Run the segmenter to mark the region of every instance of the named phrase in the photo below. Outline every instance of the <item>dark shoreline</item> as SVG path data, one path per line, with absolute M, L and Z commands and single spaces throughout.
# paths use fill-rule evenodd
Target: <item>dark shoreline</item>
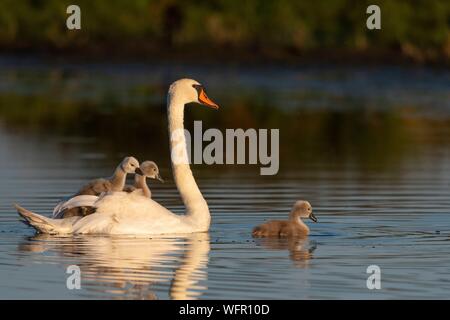
M 336 49 L 324 50 L 324 49 L 305 52 L 273 51 L 269 52 L 262 50 L 257 51 L 221 48 L 204 48 L 192 47 L 184 49 L 170 50 L 161 52 L 161 48 L 155 48 L 131 46 L 124 47 L 94 46 L 79 48 L 30 47 L 25 46 L 12 48 L 0 48 L 0 56 L 19 58 L 35 57 L 39 59 L 61 62 L 107 62 L 112 63 L 135 62 L 147 63 L 157 61 L 169 63 L 174 62 L 180 63 L 211 64 L 219 64 L 257 66 L 267 65 L 282 66 L 311 66 L 326 65 L 359 66 L 376 66 L 391 65 L 411 67 L 433 67 L 446 69 L 450 67 L 450 59 L 443 56 L 433 59 L 421 59 L 409 56 L 397 50 L 360 51 Z

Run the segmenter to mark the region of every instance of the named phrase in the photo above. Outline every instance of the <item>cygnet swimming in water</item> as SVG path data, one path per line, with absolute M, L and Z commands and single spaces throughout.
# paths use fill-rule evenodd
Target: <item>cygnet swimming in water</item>
M 298 200 L 294 205 L 291 211 L 289 216 L 289 220 L 272 220 L 258 226 L 253 229 L 252 235 L 255 237 L 286 237 L 305 236 L 309 234 L 309 229 L 307 225 L 302 221 L 302 218 L 310 218 L 312 221 L 317 222 L 317 218 L 313 214 L 311 205 L 308 201 Z

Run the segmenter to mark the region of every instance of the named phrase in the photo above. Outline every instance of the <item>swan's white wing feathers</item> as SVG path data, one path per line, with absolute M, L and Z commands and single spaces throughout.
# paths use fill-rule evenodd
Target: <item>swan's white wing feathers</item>
M 63 211 L 77 207 L 92 207 L 99 198 L 98 196 L 88 195 L 79 195 L 81 196 L 77 196 L 73 197 L 66 201 L 61 202 L 57 205 L 53 211 L 53 218 L 58 218 L 59 216 Z
M 116 192 L 116 193 L 107 195 L 97 201 L 95 205 L 97 209 L 95 214 L 89 215 L 77 222 L 74 228 L 74 233 L 97 233 L 120 234 L 151 234 L 182 233 L 190 233 L 189 226 L 185 221 L 185 217 L 176 215 L 171 212 L 152 199 L 143 196 L 139 193 L 135 193 Z

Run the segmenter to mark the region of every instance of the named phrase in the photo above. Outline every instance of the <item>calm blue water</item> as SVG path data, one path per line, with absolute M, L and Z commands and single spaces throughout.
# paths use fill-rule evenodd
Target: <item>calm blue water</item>
M 238 68 L 200 67 L 174 67 L 168 71 L 162 67 L 127 65 L 58 66 L 3 59 L 0 64 L 5 70 L 0 77 L 0 102 L 4 108 L 0 115 L 0 298 L 51 299 L 197 299 L 337 299 L 448 298 L 450 293 L 450 140 L 449 72 L 443 71 L 389 68 L 377 70 L 314 69 L 294 70 L 272 68 L 244 70 Z M 59 199 L 72 193 L 84 182 L 92 178 L 109 175 L 122 155 L 134 152 L 125 144 L 110 148 L 97 133 L 79 134 L 51 128 L 52 122 L 33 127 L 37 120 L 25 113 L 32 109 L 19 97 L 41 97 L 45 103 L 64 103 L 64 99 L 88 101 L 94 109 L 103 95 L 112 93 L 116 104 L 133 105 L 164 101 L 164 84 L 180 74 L 192 74 L 203 81 L 225 106 L 220 112 L 227 112 L 226 105 L 241 97 L 267 98 L 278 109 L 311 111 L 303 119 L 292 117 L 298 136 L 281 138 L 281 170 L 277 176 L 261 177 L 254 167 L 226 166 L 194 166 L 193 171 L 213 213 L 210 233 L 183 237 L 147 238 L 88 236 L 55 237 L 35 234 L 33 230 L 20 222 L 11 205 L 16 202 L 41 214 L 49 214 Z M 253 239 L 250 234 L 253 227 L 267 219 L 284 219 L 296 199 L 309 199 L 319 220 L 317 224 L 309 223 L 311 234 L 308 239 Z M 166 184 L 151 184 L 155 200 L 181 214 L 182 206 L 171 177 L 170 165 L 159 144 L 167 143 L 149 139 L 143 146 L 142 156 L 157 159 Z M 374 264 L 381 268 L 382 290 L 368 290 L 366 268 Z M 81 290 L 68 290 L 66 269 L 71 264 L 81 268 Z M 344 115 L 321 127 L 329 133 L 317 138 L 314 128 L 324 121 L 314 113 L 332 113 L 337 111 Z M 370 114 L 363 124 L 374 127 L 366 132 L 356 124 L 365 113 Z M 332 129 L 338 120 L 347 121 L 342 130 Z M 381 110 L 382 118 L 369 117 L 373 109 Z M 382 122 L 396 111 L 393 121 Z M 352 114 L 355 109 L 363 113 Z

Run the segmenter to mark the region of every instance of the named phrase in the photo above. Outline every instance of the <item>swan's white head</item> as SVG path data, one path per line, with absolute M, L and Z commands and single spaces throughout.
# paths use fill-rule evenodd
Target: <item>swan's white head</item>
M 310 218 L 312 221 L 317 222 L 317 219 L 313 213 L 311 204 L 307 201 L 299 200 L 300 201 L 296 201 L 292 209 L 290 217 L 293 219 L 308 218 Z
M 136 169 L 136 174 L 147 177 L 148 178 L 156 179 L 162 182 L 164 182 L 164 181 L 161 177 L 159 171 L 159 169 L 155 162 L 151 161 L 145 161 L 141 163 L 140 167 L 137 171 Z
M 204 105 L 216 109 L 220 107 L 208 97 L 203 86 L 195 80 L 191 79 L 181 79 L 172 83 L 169 89 L 168 94 L 168 99 L 171 100 L 175 99 L 180 102 L 184 104 L 191 103 L 196 103 Z
M 132 157 L 126 157 L 121 163 L 120 167 L 124 172 L 129 174 L 134 173 L 135 173 L 137 169 L 139 169 L 140 166 L 138 161 L 136 158 Z

